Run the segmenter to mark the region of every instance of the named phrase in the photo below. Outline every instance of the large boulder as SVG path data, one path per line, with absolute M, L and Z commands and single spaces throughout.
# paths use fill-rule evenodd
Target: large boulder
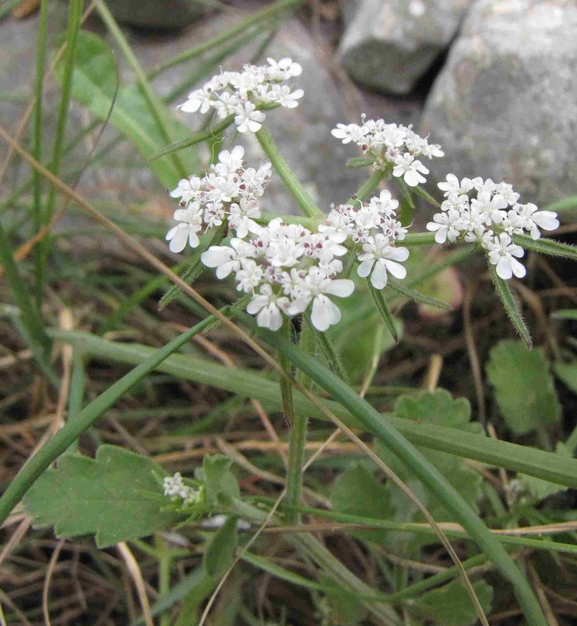
M 108 0 L 107 5 L 118 21 L 139 27 L 167 29 L 176 29 L 185 27 L 199 17 L 205 14 L 208 7 L 203 3 L 190 0 L 148 0 L 144 2 L 140 0 Z
M 401 94 L 407 94 L 447 47 L 456 34 L 460 24 L 472 0 L 347 0 L 343 3 L 343 15 L 346 28 L 338 52 L 341 62 L 355 80 L 373 89 Z
M 575 79 L 577 64 L 577 5 L 574 0 L 479 0 L 472 9 L 427 102 L 421 132 L 432 132 L 445 151 L 446 171 L 460 176 L 479 176 L 500 181 L 505 177 L 523 195 L 522 201 L 544 204 L 577 192 L 577 83 Z

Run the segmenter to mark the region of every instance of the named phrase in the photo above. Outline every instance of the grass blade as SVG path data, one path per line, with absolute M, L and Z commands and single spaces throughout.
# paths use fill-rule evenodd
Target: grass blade
M 531 336 L 509 286 L 505 280 L 498 276 L 495 265 L 489 264 L 492 280 L 498 295 L 508 316 L 516 331 L 525 342 L 528 349 L 532 349 L 533 345 Z

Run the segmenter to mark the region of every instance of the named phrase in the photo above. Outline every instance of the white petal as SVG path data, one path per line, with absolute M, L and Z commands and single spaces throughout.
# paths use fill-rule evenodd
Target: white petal
M 383 290 L 387 283 L 387 270 L 385 265 L 382 259 L 376 262 L 375 267 L 371 275 L 371 283 L 375 289 Z
M 200 242 L 195 230 L 190 229 L 189 236 L 189 245 L 193 248 L 199 247 L 198 246 Z
M 250 314 L 254 315 L 264 307 L 268 304 L 268 298 L 262 295 L 258 295 L 246 306 L 246 311 Z
M 283 324 L 283 320 L 281 312 L 277 306 L 273 305 L 271 308 L 271 314 L 269 324 L 269 329 L 272 331 L 276 331 L 280 329 Z
M 499 260 L 497 264 L 496 269 L 498 276 L 506 281 L 512 277 L 512 270 L 511 265 L 512 257 L 508 256 L 502 256 Z
M 512 256 L 510 264 L 514 275 L 519 278 L 523 278 L 526 274 L 526 268 L 518 261 L 514 258 Z
M 391 260 L 385 259 L 384 262 L 388 271 L 397 279 L 403 279 L 407 276 L 407 271 L 405 267 L 400 264 L 396 262 Z
M 334 324 L 340 321 L 340 310 L 331 302 L 329 298 L 321 294 L 314 298 L 313 302 L 311 320 L 316 329 L 322 332 L 327 330 L 331 324 Z
M 179 224 L 179 225 L 170 230 L 166 237 L 170 242 L 169 247 L 172 252 L 177 253 L 182 252 L 186 245 L 188 237 L 189 231 L 189 226 L 186 224 Z
M 198 111 L 201 105 L 201 101 L 197 99 L 188 100 L 184 103 L 178 107 L 181 111 L 194 113 L 194 112 Z
M 268 328 L 270 323 L 271 313 L 269 306 L 265 306 L 258 315 L 256 319 L 257 319 L 257 325 L 260 327 Z
M 370 273 L 374 263 L 374 258 L 370 258 L 363 261 L 358 267 L 357 272 L 360 277 L 367 277 Z
M 225 246 L 212 246 L 201 255 L 201 260 L 204 265 L 213 268 L 221 265 L 229 260 L 230 258 L 231 249 Z
M 548 231 L 557 229 L 559 226 L 559 221 L 555 212 L 549 211 L 539 211 L 534 213 L 531 217 L 536 224 L 543 229 Z
M 332 295 L 339 297 L 347 297 L 351 295 L 354 290 L 354 283 L 352 280 L 344 279 L 338 279 L 336 280 L 332 280 L 326 292 Z
M 395 261 L 403 262 L 407 260 L 409 256 L 409 250 L 405 247 L 400 247 L 394 249 L 389 258 Z
M 417 171 L 413 170 L 407 170 L 404 175 L 404 180 L 406 184 L 412 187 L 417 186 L 421 182 L 425 182 L 425 180 Z

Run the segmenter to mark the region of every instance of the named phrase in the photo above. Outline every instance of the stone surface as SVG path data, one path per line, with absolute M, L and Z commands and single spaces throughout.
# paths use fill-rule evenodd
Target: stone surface
M 343 14 L 346 27 L 338 52 L 341 62 L 355 80 L 373 89 L 402 94 L 409 93 L 417 81 L 422 77 L 453 39 L 472 0 L 347 0 L 343 3 Z
M 499 181 L 505 178 L 522 194 L 522 201 L 543 204 L 577 193 L 577 83 L 575 79 L 577 64 L 577 3 L 573 0 L 479 0 L 470 13 L 428 100 L 421 129 L 422 133 L 432 132 L 445 151 L 446 171 L 461 176 L 479 176 Z
M 108 0 L 107 5 L 117 20 L 130 25 L 151 28 L 176 29 L 185 27 L 205 13 L 207 7 L 200 3 L 189 0 Z

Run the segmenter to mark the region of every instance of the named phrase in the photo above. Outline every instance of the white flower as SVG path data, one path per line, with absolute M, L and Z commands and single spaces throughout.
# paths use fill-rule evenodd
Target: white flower
M 217 278 L 222 279 L 226 278 L 231 272 L 236 272 L 240 269 L 242 260 L 247 258 L 249 248 L 245 242 L 237 238 L 231 240 L 231 247 L 225 246 L 212 246 L 201 255 L 201 262 L 206 266 L 212 268 L 217 268 L 216 272 Z
M 302 71 L 302 67 L 298 63 L 294 62 L 289 58 L 283 58 L 277 63 L 273 58 L 266 58 L 271 67 L 267 68 L 271 76 L 278 80 L 284 80 L 301 75 Z
M 357 271 L 359 276 L 364 278 L 370 275 L 371 284 L 377 289 L 383 289 L 387 283 L 387 270 L 394 276 L 399 279 L 404 279 L 406 276 L 406 269 L 398 262 L 403 262 L 407 260 L 409 253 L 408 249 L 403 247 L 396 248 L 385 235 L 379 233 L 374 237 L 369 237 L 367 241 L 363 246 L 363 252 L 358 256 L 361 263 Z
M 266 284 L 261 286 L 259 295 L 254 296 L 253 300 L 249 303 L 246 309 L 248 313 L 253 315 L 257 314 L 257 325 L 260 327 L 268 328 L 272 331 L 276 331 L 282 327 L 283 322 L 281 310 L 288 311 L 289 299 L 283 296 L 280 297 L 274 293 L 270 285 Z
M 356 143 L 363 140 L 365 133 L 362 128 L 355 124 L 337 124 L 337 128 L 333 129 L 330 133 L 337 138 L 342 139 L 343 144 L 346 144 L 352 141 Z
M 538 227 L 548 231 L 556 230 L 559 226 L 556 212 L 546 211 L 539 211 L 536 205 L 529 203 L 525 205 L 515 204 L 513 210 L 526 220 L 527 225 L 525 229 L 530 232 L 532 239 L 536 240 L 540 238 L 540 232 Z
M 220 152 L 218 157 L 219 163 L 214 166 L 214 171 L 220 176 L 226 176 L 229 174 L 234 174 L 242 169 L 243 164 L 244 150 L 243 146 L 235 146 L 230 152 L 226 150 Z
M 524 250 L 519 245 L 513 244 L 510 236 L 506 233 L 502 233 L 484 245 L 489 252 L 489 259 L 492 264 L 496 266 L 497 273 L 502 279 L 507 280 L 511 278 L 513 274 L 519 278 L 523 278 L 526 274 L 526 269 L 515 257 L 520 258 L 524 256 Z
M 208 91 L 204 89 L 198 89 L 190 94 L 186 102 L 178 106 L 179 109 L 185 112 L 196 112 L 200 110 L 200 114 L 204 114 L 210 109 L 212 102 L 211 98 L 212 94 L 212 91 Z
M 238 127 L 238 131 L 242 133 L 249 131 L 256 132 L 262 128 L 262 123 L 265 118 L 265 114 L 260 111 L 257 111 L 255 105 L 251 102 L 247 102 L 236 109 L 235 123 Z
M 453 208 L 449 210 L 441 213 L 434 214 L 433 218 L 434 222 L 429 222 L 426 227 L 429 231 L 436 232 L 435 237 L 435 241 L 440 244 L 446 243 L 447 239 L 451 242 L 454 242 L 460 233 L 459 226 L 461 219 L 461 214 Z
M 236 274 L 236 281 L 238 282 L 237 289 L 239 291 L 243 291 L 247 293 L 252 293 L 259 284 L 263 276 L 263 270 L 261 266 L 256 264 L 255 260 L 249 259 L 245 259 L 241 261 L 241 269 Z
M 349 297 L 354 290 L 354 282 L 347 279 L 332 279 L 327 277 L 326 273 L 316 267 L 311 267 L 308 273 L 299 288 L 301 294 L 288 310 L 292 315 L 304 312 L 312 300 L 311 321 L 316 329 L 322 332 L 327 330 L 330 326 L 338 323 L 341 318 L 340 310 L 327 296 L 331 295 L 341 297 Z
M 199 503 L 202 499 L 202 493 L 200 489 L 195 489 L 184 484 L 181 473 L 177 472 L 171 477 L 165 477 L 163 483 L 163 492 L 165 496 L 174 499 L 179 498 L 183 500 L 183 504 L 187 505 Z
M 407 185 L 414 187 L 421 183 L 426 183 L 426 178 L 421 174 L 428 174 L 429 170 L 418 160 L 415 160 L 411 154 L 405 154 L 397 157 L 395 160 L 396 165 L 393 170 L 393 175 L 397 177 L 403 177 Z
M 196 248 L 200 242 L 196 232 L 202 231 L 202 215 L 198 203 L 194 203 L 185 209 L 178 209 L 174 214 L 174 219 L 182 223 L 170 229 L 166 236 L 166 240 L 170 242 L 169 247 L 172 252 L 179 253 L 184 249 L 188 240 L 189 244 L 192 248 Z
M 470 179 L 464 178 L 459 184 L 459 179 L 453 174 L 449 174 L 445 177 L 447 182 L 438 183 L 438 187 L 443 191 L 446 197 L 454 193 L 459 194 L 464 194 L 469 192 L 473 187 L 473 183 Z
M 197 199 L 201 191 L 201 179 L 195 176 L 192 176 L 187 179 L 180 180 L 176 189 L 170 192 L 170 196 L 174 198 L 180 197 L 182 202 L 187 204 L 193 200 Z
M 261 217 L 261 213 L 258 206 L 255 201 L 250 201 L 245 198 L 241 198 L 239 203 L 234 203 L 230 205 L 230 210 L 229 223 L 230 227 L 236 230 L 237 237 L 244 239 L 247 235 L 249 231 L 255 234 L 259 234 L 261 227 L 253 220 Z

